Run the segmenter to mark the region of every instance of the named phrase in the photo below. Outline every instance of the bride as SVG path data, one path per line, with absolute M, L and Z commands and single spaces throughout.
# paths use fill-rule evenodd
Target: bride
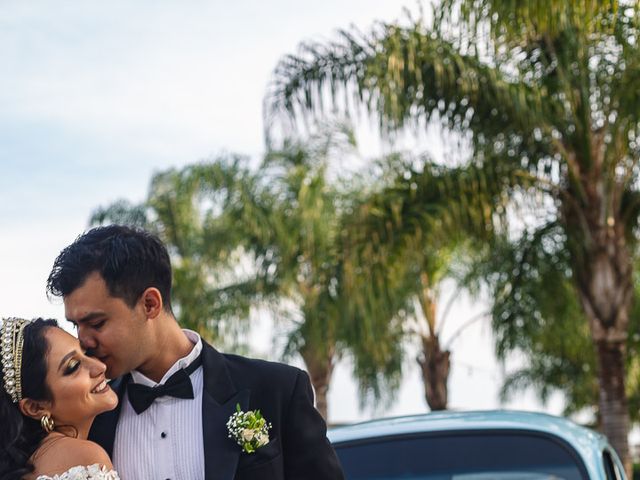
M 106 383 L 104 364 L 84 354 L 77 339 L 57 326 L 56 321 L 39 319 L 33 321 L 11 318 L 3 321 L 0 327 L 0 445 L 0 479 L 53 480 L 119 480 L 106 452 L 98 445 L 87 440 L 88 432 L 95 417 L 100 413 L 114 409 L 118 401 L 117 396 Z

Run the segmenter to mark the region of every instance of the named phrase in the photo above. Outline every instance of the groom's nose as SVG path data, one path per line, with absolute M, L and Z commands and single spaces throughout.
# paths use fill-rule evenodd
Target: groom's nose
M 89 371 L 91 376 L 94 377 L 102 375 L 106 370 L 106 365 L 97 359 L 93 358 L 91 358 L 88 362 Z
M 82 348 L 86 350 L 95 350 L 97 347 L 97 343 L 95 339 L 85 331 L 79 328 L 78 334 L 78 338 Z

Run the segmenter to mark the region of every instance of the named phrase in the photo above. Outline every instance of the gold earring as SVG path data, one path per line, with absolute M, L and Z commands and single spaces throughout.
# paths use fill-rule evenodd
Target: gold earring
M 41 417 L 41 426 L 43 430 L 47 433 L 51 433 L 54 429 L 55 428 L 55 424 L 53 420 L 49 414 L 46 414 Z

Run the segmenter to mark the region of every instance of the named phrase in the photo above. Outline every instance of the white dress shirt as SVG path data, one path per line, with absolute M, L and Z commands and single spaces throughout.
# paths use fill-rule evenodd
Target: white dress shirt
M 114 466 L 122 479 L 151 480 L 204 480 L 204 453 L 202 425 L 203 368 L 201 364 L 190 376 L 194 393 L 194 399 L 181 399 L 168 396 L 160 397 L 146 410 L 138 415 L 133 409 L 125 392 L 116 431 L 113 459 Z M 196 332 L 184 329 L 184 333 L 195 346 L 190 353 L 176 362 L 166 373 L 158 384 L 137 371 L 132 371 L 132 382 L 152 387 L 163 383 L 178 370 L 186 367 L 198 358 L 202 350 L 202 340 Z

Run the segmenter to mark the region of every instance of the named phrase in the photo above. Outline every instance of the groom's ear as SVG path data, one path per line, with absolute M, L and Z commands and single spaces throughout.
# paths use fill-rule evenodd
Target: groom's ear
M 143 293 L 141 297 L 142 304 L 147 318 L 156 318 L 161 312 L 163 308 L 163 301 L 162 296 L 160 292 L 157 288 L 153 287 L 148 287 Z
M 39 421 L 43 415 L 50 414 L 50 402 L 44 401 L 37 401 L 30 398 L 25 398 L 20 400 L 18 406 L 20 410 L 23 415 L 34 419 Z

